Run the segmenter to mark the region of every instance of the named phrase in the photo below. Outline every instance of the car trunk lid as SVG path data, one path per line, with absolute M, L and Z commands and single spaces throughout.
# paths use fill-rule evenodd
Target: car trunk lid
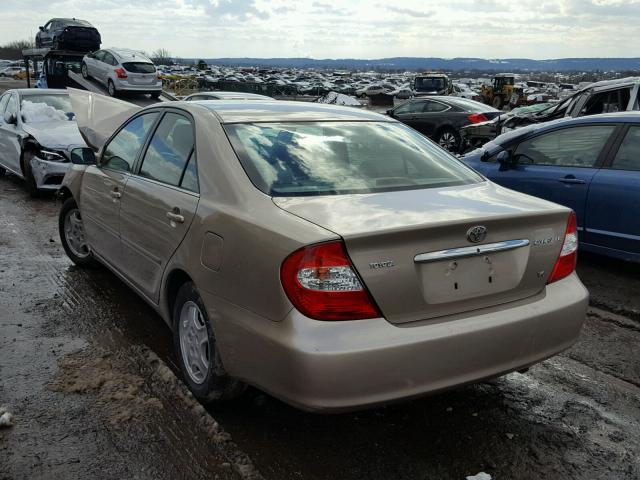
M 343 238 L 352 262 L 386 319 L 393 323 L 402 323 L 439 317 L 498 305 L 532 296 L 542 291 L 561 249 L 569 211 L 564 207 L 508 190 L 488 182 L 473 185 L 369 194 L 314 197 L 274 197 L 274 203 L 285 210 L 334 232 Z M 476 227 L 487 229 L 485 238 L 477 228 L 478 237 L 469 233 Z

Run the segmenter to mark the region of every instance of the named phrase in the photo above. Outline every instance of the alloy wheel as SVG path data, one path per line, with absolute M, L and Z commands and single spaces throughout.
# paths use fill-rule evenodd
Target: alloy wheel
M 85 237 L 80 211 L 77 209 L 70 209 L 65 216 L 64 227 L 65 239 L 69 248 L 73 254 L 82 259 L 87 258 L 90 254 L 89 247 Z
M 450 132 L 444 132 L 440 137 L 438 142 L 440 146 L 451 152 L 455 150 L 457 142 L 457 140 L 454 134 Z

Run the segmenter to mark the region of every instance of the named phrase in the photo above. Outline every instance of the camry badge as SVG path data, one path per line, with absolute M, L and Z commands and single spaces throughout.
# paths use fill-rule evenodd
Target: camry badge
M 474 226 L 467 231 L 466 235 L 469 242 L 474 243 L 478 243 L 482 241 L 486 238 L 487 232 L 486 227 L 482 226 Z

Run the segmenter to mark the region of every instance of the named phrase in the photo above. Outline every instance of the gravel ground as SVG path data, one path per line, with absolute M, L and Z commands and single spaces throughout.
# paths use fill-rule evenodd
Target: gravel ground
M 460 479 L 485 471 L 497 479 L 635 479 L 640 477 L 640 278 L 638 267 L 587 254 L 580 256 L 579 274 L 592 293 L 592 304 L 579 342 L 571 350 L 535 366 L 526 374 L 515 373 L 493 381 L 402 404 L 357 413 L 323 416 L 300 412 L 254 389 L 234 404 L 204 411 L 176 378 L 170 333 L 160 318 L 106 269 L 77 270 L 63 254 L 57 234 L 57 205 L 52 197 L 29 199 L 21 182 L 11 175 L 0 179 L 0 366 L 0 404 L 14 415 L 14 426 L 0 429 L 0 479 L 100 478 L 179 479 L 230 478 L 303 479 Z

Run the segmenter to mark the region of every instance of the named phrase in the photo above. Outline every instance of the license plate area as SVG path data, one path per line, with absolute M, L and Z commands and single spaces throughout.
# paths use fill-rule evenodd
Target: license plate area
M 513 290 L 520 284 L 527 266 L 529 247 L 512 250 L 457 258 L 453 258 L 417 264 L 419 272 L 425 302 L 429 304 L 439 304 L 493 295 Z

